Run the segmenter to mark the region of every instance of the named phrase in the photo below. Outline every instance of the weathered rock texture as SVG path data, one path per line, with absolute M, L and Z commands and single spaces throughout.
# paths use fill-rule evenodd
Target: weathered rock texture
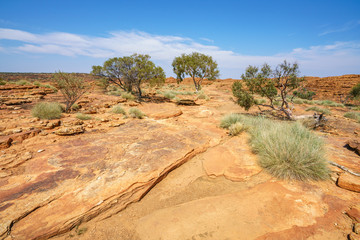
M 172 169 L 180 165 L 195 155 L 205 150 L 209 145 L 209 141 L 220 136 L 207 135 L 192 128 L 184 128 L 180 129 L 145 120 L 139 121 L 135 120 L 107 133 L 84 136 L 76 136 L 62 143 L 54 143 L 46 146 L 45 151 L 34 154 L 33 158 L 22 164 L 22 171 L 0 180 L 0 220 L 0 236 L 5 238 L 7 234 L 14 239 L 44 239 L 69 230 L 78 224 L 102 213 L 104 217 L 124 208 L 130 203 L 138 200 Z M 111 207 L 111 211 L 105 211 Z

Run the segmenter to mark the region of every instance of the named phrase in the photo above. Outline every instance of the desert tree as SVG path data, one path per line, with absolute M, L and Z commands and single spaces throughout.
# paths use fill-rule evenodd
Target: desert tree
M 150 55 L 135 54 L 128 56 L 111 58 L 104 62 L 103 66 L 92 66 L 92 74 L 106 78 L 110 82 L 115 84 L 125 91 L 137 94 L 139 100 L 142 98 L 141 83 L 146 82 L 160 84 L 165 82 L 165 74 L 162 68 L 157 66 L 150 60 Z
M 246 89 L 240 81 L 233 83 L 232 88 L 233 95 L 235 96 L 239 105 L 247 110 L 248 110 L 254 105 L 265 106 L 275 110 L 278 110 L 284 113 L 288 119 L 293 119 L 293 115 L 287 98 L 290 93 L 299 87 L 303 79 L 299 77 L 298 63 L 289 64 L 286 60 L 280 64 L 273 70 L 268 64 L 264 64 L 261 68 L 254 66 L 249 66 L 241 77 L 245 84 Z M 268 103 L 258 103 L 255 99 L 254 94 L 259 95 L 268 99 Z M 278 94 L 280 97 L 280 106 L 275 106 L 275 102 L 278 98 Z
M 57 86 L 57 88 L 61 91 L 66 101 L 65 113 L 70 111 L 72 106 L 75 102 L 81 98 L 81 97 L 87 90 L 88 89 L 83 78 L 76 76 L 76 74 L 72 73 L 66 73 L 59 71 L 54 74 L 54 78 L 56 82 Z
M 219 72 L 217 64 L 212 58 L 213 57 L 200 53 L 194 52 L 188 55 L 184 54 L 180 56 L 175 58 L 172 63 L 173 70 L 177 77 L 177 82 L 179 83 L 187 76 L 191 77 L 195 86 L 196 91 L 199 91 L 201 88 L 201 84 L 204 79 L 214 80 L 219 76 Z

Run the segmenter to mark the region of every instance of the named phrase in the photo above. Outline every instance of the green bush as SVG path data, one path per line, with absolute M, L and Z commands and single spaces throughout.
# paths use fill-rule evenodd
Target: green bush
M 236 123 L 241 121 L 242 120 L 242 116 L 240 114 L 236 114 L 232 113 L 230 114 L 229 114 L 223 117 L 221 121 L 220 126 L 221 128 L 225 128 L 227 129 L 232 125 Z
M 59 91 L 58 90 L 57 88 L 49 84 L 45 84 L 40 86 L 51 89 L 55 92 Z
M 343 104 L 334 102 L 335 101 L 327 100 L 323 100 L 319 101 L 315 101 L 316 104 L 325 106 L 338 107 L 346 107 Z
M 32 114 L 32 116 L 37 117 L 41 119 L 57 119 L 61 117 L 62 109 L 60 104 L 59 103 L 51 102 L 42 102 L 44 103 L 39 103 L 35 105 L 31 112 Z
M 266 100 L 264 99 L 255 99 L 255 104 L 265 104 L 266 102 Z
M 93 118 L 89 115 L 81 113 L 77 113 L 76 115 L 76 119 L 77 118 L 81 120 L 89 120 Z
M 229 127 L 229 135 L 234 136 L 236 136 L 242 132 L 246 129 L 244 125 L 245 124 L 239 123 L 241 122 L 237 122 L 233 124 Z
M 304 102 L 304 100 L 300 99 L 295 99 L 294 98 L 293 103 L 298 104 L 303 104 Z
M 251 137 L 250 141 L 253 151 L 259 155 L 259 165 L 274 176 L 283 179 L 294 179 L 303 180 L 310 179 L 317 180 L 329 178 L 329 171 L 325 157 L 324 144 L 322 140 L 299 123 L 278 122 L 260 117 L 253 117 L 239 116 L 240 122 L 244 124 Z
M 360 96 L 360 83 L 359 83 L 353 87 L 350 92 L 350 97 L 353 98 L 358 99 Z
M 321 108 L 314 106 L 312 107 L 310 107 L 305 110 L 308 111 L 313 111 L 319 113 L 323 113 L 327 115 L 330 115 L 331 113 L 331 111 L 327 109 Z
M 31 85 L 31 83 L 29 81 L 25 80 L 19 80 L 15 82 L 15 84 L 20 85 Z
M 1 79 L 0 80 L 0 85 L 5 85 L 7 82 L 5 80 Z
M 132 94 L 128 92 L 125 92 L 121 94 L 121 97 L 128 100 L 134 100 L 135 98 Z
M 348 112 L 344 114 L 344 117 L 351 119 L 358 120 L 356 121 L 360 122 L 360 113 L 358 112 Z
M 316 93 L 308 90 L 305 88 L 301 88 L 298 90 L 293 92 L 293 95 L 302 99 L 312 100 L 313 96 L 317 94 Z
M 129 115 L 133 118 L 143 119 L 145 116 L 145 114 L 138 109 L 136 108 L 130 108 L 129 111 Z
M 119 105 L 117 105 L 113 107 L 112 110 L 113 113 L 126 115 L 126 113 L 124 109 Z
M 43 85 L 38 81 L 35 81 L 34 80 L 33 85 L 40 87 Z
M 163 96 L 168 99 L 172 99 L 176 97 L 176 95 L 174 91 L 167 91 L 163 93 Z

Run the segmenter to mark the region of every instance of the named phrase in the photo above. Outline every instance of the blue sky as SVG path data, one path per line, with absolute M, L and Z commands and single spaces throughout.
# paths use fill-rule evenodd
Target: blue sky
M 211 55 L 219 65 L 221 78 L 239 78 L 248 65 L 261 65 L 266 62 L 274 66 L 286 59 L 291 62 L 298 62 L 303 76 L 327 76 L 349 74 L 360 74 L 360 0 L 354 0 L 285 0 L 255 0 L 241 1 L 229 0 L 215 1 L 211 0 L 151 1 L 130 0 L 126 1 L 38 0 L 0 0 L 0 72 L 54 72 L 58 70 L 69 72 L 91 72 L 91 65 L 100 65 L 107 59 L 112 57 L 127 56 L 133 53 L 149 54 L 154 62 L 162 67 L 169 76 L 173 76 L 171 65 L 173 58 L 183 53 L 190 53 L 196 51 Z

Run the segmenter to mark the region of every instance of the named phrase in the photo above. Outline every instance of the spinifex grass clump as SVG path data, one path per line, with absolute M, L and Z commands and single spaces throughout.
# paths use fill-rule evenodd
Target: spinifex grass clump
M 222 118 L 220 125 L 221 128 L 229 128 L 231 125 L 236 123 L 237 122 L 241 121 L 244 118 L 239 114 L 231 113 L 233 114 L 226 115 L 226 116 Z
M 145 114 L 140 110 L 136 108 L 130 108 L 128 112 L 129 112 L 129 115 L 133 118 L 143 119 L 145 116 Z
M 356 120 L 359 122 L 360 122 L 360 113 L 358 112 L 348 112 L 344 114 L 344 117 Z
M 316 180 L 325 179 L 329 176 L 329 172 L 325 158 L 325 153 L 323 141 L 300 124 L 298 123 L 279 122 L 259 117 L 249 117 L 242 115 L 229 115 L 234 119 L 241 123 L 245 126 L 251 137 L 250 143 L 253 151 L 259 155 L 259 165 L 274 176 L 283 179 L 290 179 L 305 180 L 309 179 Z
M 89 115 L 81 113 L 77 113 L 76 115 L 76 119 L 77 118 L 81 120 L 89 120 L 93 118 Z
M 120 106 L 122 105 L 117 105 L 112 108 L 112 112 L 116 114 L 121 114 L 126 115 L 126 114 L 125 110 Z
M 42 102 L 44 103 L 39 103 L 35 105 L 31 112 L 32 114 L 32 116 L 37 117 L 41 119 L 57 119 L 61 117 L 62 109 L 61 105 L 59 103 L 51 102 Z

